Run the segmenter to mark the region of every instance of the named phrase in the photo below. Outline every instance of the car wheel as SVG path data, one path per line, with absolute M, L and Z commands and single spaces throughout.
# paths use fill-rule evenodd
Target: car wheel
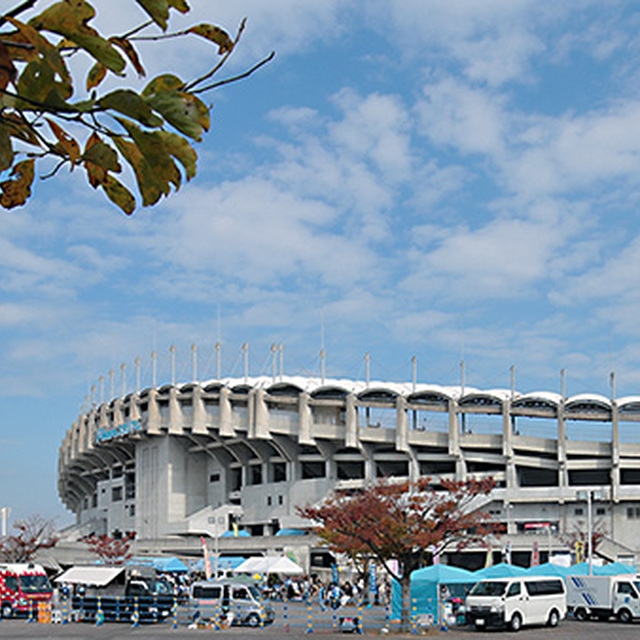
M 1 608 L 1 612 L 2 618 L 8 618 L 12 617 L 13 613 L 13 609 L 9 603 L 4 603 Z
M 260 617 L 256 614 L 255 613 L 249 615 L 246 620 L 247 625 L 254 628 L 259 626 L 260 624 Z
M 559 619 L 560 619 L 558 611 L 554 609 L 550 613 L 548 619 L 548 626 L 552 627 L 556 627 L 559 623 Z
M 519 613 L 515 613 L 512 617 L 510 623 L 510 627 L 511 631 L 516 632 L 517 632 L 521 629 L 522 625 L 522 618 Z
M 579 621 L 586 621 L 588 616 L 587 615 L 587 611 L 583 608 L 579 608 L 575 610 L 574 615 L 575 619 Z
M 623 609 L 619 611 L 618 616 L 619 620 L 624 623 L 628 623 L 632 622 L 633 618 L 632 614 L 631 613 L 628 609 Z

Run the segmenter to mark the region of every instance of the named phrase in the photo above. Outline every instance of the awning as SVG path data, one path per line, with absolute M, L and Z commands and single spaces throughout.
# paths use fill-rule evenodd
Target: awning
M 79 567 L 70 568 L 62 574 L 53 580 L 57 583 L 80 584 L 102 587 L 107 585 L 120 575 L 125 570 L 124 567 Z

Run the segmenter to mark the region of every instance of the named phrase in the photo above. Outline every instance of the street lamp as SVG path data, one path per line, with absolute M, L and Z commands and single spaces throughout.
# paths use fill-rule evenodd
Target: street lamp
M 588 574 L 593 576 L 593 550 L 592 537 L 593 533 L 592 516 L 592 500 L 601 500 L 601 492 L 597 490 L 588 490 L 584 491 L 579 491 L 575 494 L 578 500 L 586 500 L 587 504 L 587 543 L 588 565 Z

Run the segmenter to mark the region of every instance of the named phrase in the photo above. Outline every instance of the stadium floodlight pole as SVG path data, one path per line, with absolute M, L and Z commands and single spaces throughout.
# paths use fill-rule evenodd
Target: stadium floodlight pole
M 155 389 L 157 385 L 157 354 L 155 350 L 154 349 L 151 353 L 152 367 L 152 387 Z
M 366 387 L 369 388 L 370 384 L 370 355 L 368 351 L 366 354 L 365 352 L 365 371 Z
M 242 345 L 242 349 L 244 353 L 244 381 L 246 385 L 248 383 L 249 357 L 249 345 L 247 341 Z
M 9 514 L 10 516 L 11 508 L 9 507 L 0 507 L 0 513 L 2 521 L 2 528 L 1 532 L 3 540 L 7 535 L 7 525 Z
M 140 393 L 141 381 L 141 359 L 140 357 L 136 357 L 134 361 L 134 363 L 136 371 L 136 393 Z
M 515 386 L 516 382 L 515 375 L 515 366 L 511 365 L 510 369 L 511 387 L 511 400 L 513 400 L 515 396 Z
M 110 397 L 112 400 L 115 396 L 114 377 L 114 370 L 110 370 L 108 376 L 109 374 L 110 388 Z
M 417 382 L 417 358 L 415 355 L 411 358 L 412 366 L 412 392 L 414 392 L 415 394 Z
M 170 351 L 171 365 L 171 385 L 175 385 L 176 380 L 175 361 L 176 346 L 172 344 L 169 350 Z
M 324 348 L 322 348 L 320 352 L 321 374 L 321 383 L 324 387 L 326 375 L 325 363 L 326 353 Z
M 283 377 L 284 360 L 283 351 L 283 344 L 282 342 L 278 344 L 279 358 L 279 375 L 281 381 Z
M 274 342 L 270 348 L 272 364 L 272 381 L 275 385 L 277 374 L 277 346 Z
M 197 346 L 195 343 L 191 345 L 192 359 L 192 378 L 194 382 L 198 380 L 198 374 L 197 351 Z
M 215 343 L 216 361 L 216 377 L 219 382 L 221 378 L 221 344 L 219 341 Z
M 124 397 L 126 393 L 126 369 L 127 365 L 124 363 L 122 363 L 120 369 L 121 367 L 122 385 L 122 397 Z
M 99 391 L 100 403 L 102 404 L 104 401 L 104 382 L 105 378 L 101 375 L 99 378 Z

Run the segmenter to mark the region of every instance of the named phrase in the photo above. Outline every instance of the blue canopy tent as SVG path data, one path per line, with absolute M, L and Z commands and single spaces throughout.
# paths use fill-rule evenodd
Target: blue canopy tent
M 220 556 L 218 566 L 219 570 L 233 570 L 242 563 L 247 559 L 245 557 L 237 556 Z M 201 558 L 191 566 L 191 572 L 205 572 L 204 559 Z M 215 563 L 215 556 L 210 554 L 211 567 L 213 568 Z
M 156 570 L 156 571 L 168 573 L 186 573 L 188 570 L 188 566 L 177 557 L 162 557 L 164 556 L 152 557 L 140 556 L 131 558 L 128 564 L 133 565 L 140 565 L 149 566 Z
M 411 591 L 412 607 L 415 607 L 415 613 L 419 615 L 432 615 L 435 623 L 439 622 L 440 616 L 438 596 L 441 585 L 445 585 L 451 597 L 458 597 L 464 600 L 467 590 L 478 581 L 473 572 L 463 569 L 442 564 L 438 564 L 415 571 L 411 574 Z M 400 619 L 402 606 L 401 589 L 399 582 L 394 580 L 392 586 L 392 615 L 394 619 Z
M 589 565 L 585 562 L 580 562 L 582 563 L 575 564 L 568 567 L 567 575 L 571 576 L 572 575 L 589 575 Z M 594 574 L 595 576 L 595 571 Z
M 476 581 L 494 578 L 514 577 L 527 574 L 527 569 L 514 565 L 506 563 L 501 563 L 472 572 Z
M 560 577 L 564 578 L 571 573 L 571 567 L 566 567 L 547 562 L 530 568 L 526 570 L 526 574 L 532 576 L 547 576 Z
M 625 564 L 620 562 L 614 562 L 601 566 L 593 566 L 593 573 L 596 575 L 609 575 L 632 574 L 636 574 L 636 570 L 634 566 Z
M 221 534 L 220 536 L 221 538 L 240 537 L 250 537 L 250 533 L 247 531 L 241 529 L 236 531 L 232 530 L 228 530 Z

